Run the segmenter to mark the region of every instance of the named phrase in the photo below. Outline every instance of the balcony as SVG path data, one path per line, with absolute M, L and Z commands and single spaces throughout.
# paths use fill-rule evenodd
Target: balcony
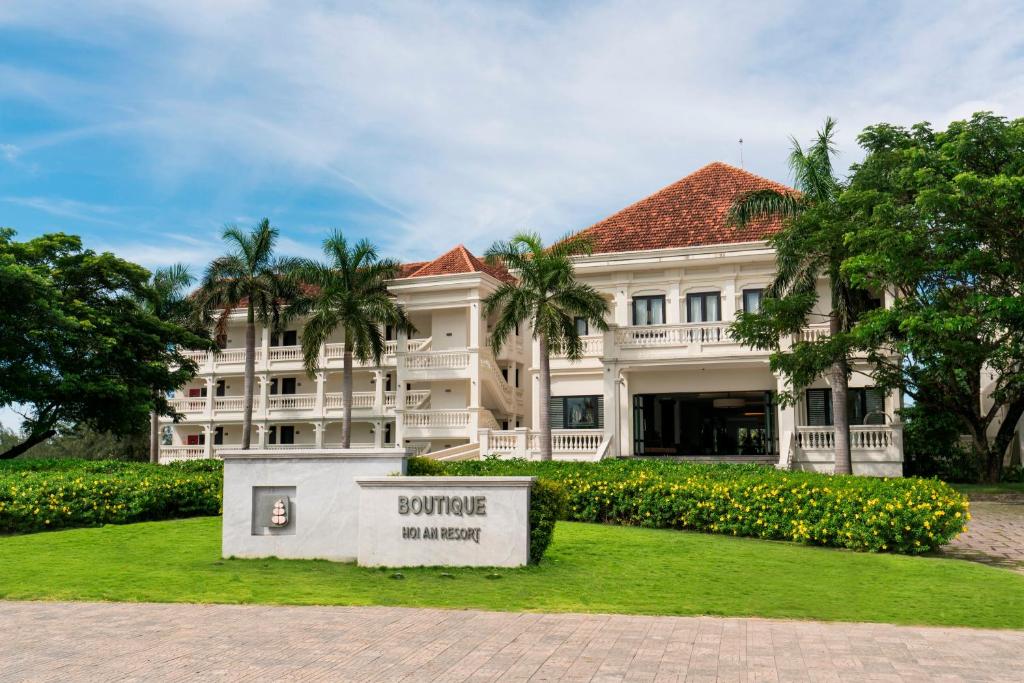
M 612 437 L 597 429 L 554 429 L 552 433 L 552 455 L 555 460 L 600 460 L 607 451 Z M 503 457 L 513 458 L 538 459 L 540 454 L 541 436 L 539 431 L 522 428 L 513 430 L 481 429 L 479 433 L 480 455 L 496 454 Z
M 455 349 L 457 350 L 427 351 L 412 351 L 400 355 L 398 361 L 400 376 L 404 379 L 420 380 L 429 379 L 451 379 L 468 377 L 468 373 L 472 359 L 476 352 Z
M 903 461 L 902 428 L 900 424 L 881 425 L 851 425 L 850 430 L 850 447 L 854 473 L 876 476 L 901 476 Z M 828 426 L 797 426 L 788 449 L 784 449 L 779 463 L 779 467 L 831 472 L 834 466 L 835 452 L 835 429 Z
M 414 409 L 404 411 L 403 421 L 406 438 L 434 438 L 469 437 L 469 430 L 473 424 L 473 417 L 470 410 L 448 409 Z

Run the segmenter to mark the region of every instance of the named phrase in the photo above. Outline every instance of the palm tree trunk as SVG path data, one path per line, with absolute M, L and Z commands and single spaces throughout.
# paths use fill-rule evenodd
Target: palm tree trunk
M 346 341 L 343 359 L 343 377 L 342 396 L 343 410 L 342 433 L 342 448 L 350 448 L 351 426 L 352 395 L 353 383 L 353 358 L 350 344 Z
M 834 445 L 834 474 L 852 474 L 852 464 L 850 446 L 850 429 L 848 407 L 848 364 L 845 358 L 833 363 L 830 369 L 830 382 L 832 390 L 833 405 Z M 839 318 L 833 314 L 830 318 L 830 332 L 834 335 L 840 332 Z
M 539 381 L 539 393 L 540 409 L 539 413 L 540 449 L 540 458 L 543 462 L 552 460 L 552 438 L 550 416 L 551 376 L 550 375 L 550 362 L 548 346 L 544 336 L 540 334 L 539 343 L 540 366 Z
M 241 442 L 241 449 L 250 449 L 251 437 L 255 375 L 255 328 L 254 311 L 250 300 L 247 310 L 245 345 L 245 367 L 243 389 L 244 395 L 243 418 Z

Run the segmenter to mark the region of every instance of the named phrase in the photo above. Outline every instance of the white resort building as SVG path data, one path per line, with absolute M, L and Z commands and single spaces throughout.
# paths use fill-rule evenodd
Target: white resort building
M 551 359 L 554 458 L 658 457 L 705 461 L 757 462 L 798 469 L 830 471 L 834 459 L 830 388 L 824 377 L 803 391 L 796 405 L 780 406 L 776 397 L 786 386 L 769 368 L 767 353 L 742 346 L 727 331 L 738 310 L 755 310 L 774 270 L 774 253 L 764 240 L 780 227 L 768 222 L 741 230 L 726 226 L 725 214 L 735 198 L 752 189 L 784 186 L 716 161 L 586 229 L 596 253 L 577 259 L 577 277 L 603 292 L 611 305 L 610 331 L 592 334 L 583 320 L 578 322 L 586 343 L 583 360 Z M 511 274 L 487 265 L 460 245 L 433 261 L 407 264 L 390 288 L 418 330 L 412 338 L 388 332 L 387 353 L 379 366 L 355 366 L 352 447 L 402 445 L 437 457 L 469 458 L 492 454 L 510 457 L 537 457 L 539 414 L 539 350 L 528 329 L 521 329 L 495 357 L 487 346 L 491 321 L 483 315 L 481 301 Z M 322 348 L 322 370 L 310 378 L 301 367 L 300 324 L 291 329 L 273 338 L 265 329 L 257 349 L 253 447 L 280 448 L 338 445 L 341 432 L 341 370 L 344 341 L 340 335 Z M 217 354 L 198 353 L 199 375 L 174 395 L 173 407 L 185 417 L 176 424 L 165 418 L 160 460 L 215 457 L 218 448 L 237 446 L 241 436 L 244 316 L 239 310 Z M 898 394 L 874 390 L 866 374 L 854 372 L 851 382 L 851 440 L 855 474 L 901 476 L 903 459 Z M 801 334 L 828 335 L 824 281 L 819 321 Z

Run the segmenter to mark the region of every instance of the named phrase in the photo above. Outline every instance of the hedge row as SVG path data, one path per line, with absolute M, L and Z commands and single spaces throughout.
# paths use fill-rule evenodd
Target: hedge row
M 22 533 L 53 529 L 93 526 L 195 516 L 220 514 L 222 497 L 222 464 L 217 461 L 187 462 L 164 466 L 145 463 L 62 459 L 58 460 L 15 460 L 0 463 L 0 533 Z
M 692 530 L 846 548 L 859 551 L 882 551 L 915 554 L 939 548 L 963 531 L 969 516 L 967 499 L 942 482 L 915 478 L 885 479 L 781 471 L 757 465 L 700 465 L 668 461 L 612 460 L 595 463 L 549 462 L 486 459 L 482 461 L 442 463 L 419 458 L 412 460 L 409 474 L 452 475 L 532 475 L 561 489 L 565 499 L 562 518 L 577 521 Z

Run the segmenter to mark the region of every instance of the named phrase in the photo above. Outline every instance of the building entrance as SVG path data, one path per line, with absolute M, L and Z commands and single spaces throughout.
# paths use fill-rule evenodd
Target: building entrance
M 633 398 L 634 451 L 636 455 L 671 455 L 692 456 L 759 455 L 777 454 L 776 414 L 775 393 L 768 391 L 754 392 L 719 392 L 656 394 L 637 394 Z

